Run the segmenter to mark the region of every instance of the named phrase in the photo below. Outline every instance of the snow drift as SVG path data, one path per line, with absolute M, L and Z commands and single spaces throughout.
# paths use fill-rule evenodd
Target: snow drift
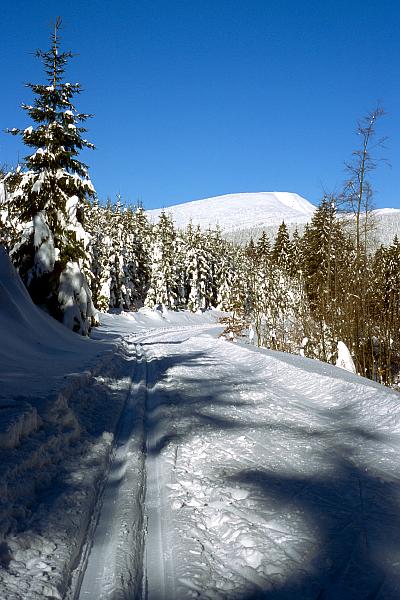
M 68 583 L 70 571 L 78 556 L 90 519 L 99 486 L 112 448 L 113 432 L 124 404 L 129 384 L 122 346 L 112 358 L 110 350 L 117 350 L 114 344 L 86 339 L 74 334 L 35 306 L 3 248 L 0 249 L 0 499 L 0 596 L 5 599 L 25 599 L 60 598 Z M 109 380 L 114 372 L 118 372 L 120 379 L 110 389 Z M 48 573 L 54 571 L 50 582 Z M 103 378 L 96 377 L 100 371 Z
M 82 355 L 88 359 L 93 358 L 99 350 L 93 342 L 76 335 L 34 305 L 21 279 L 12 265 L 4 248 L 0 247 L 0 330 L 1 334 L 0 357 L 0 369 L 1 395 L 26 392 L 26 380 L 29 380 L 29 389 L 46 386 L 50 376 L 64 375 L 67 368 L 78 369 L 82 363 Z

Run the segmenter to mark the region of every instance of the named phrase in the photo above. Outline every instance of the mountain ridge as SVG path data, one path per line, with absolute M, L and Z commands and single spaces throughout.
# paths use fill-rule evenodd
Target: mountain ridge
M 146 211 L 151 221 L 155 223 L 162 212 L 169 213 L 178 228 L 184 228 L 191 222 L 195 225 L 199 225 L 203 229 L 219 226 L 224 233 L 261 226 L 279 225 L 284 219 L 287 224 L 294 223 L 306 223 L 311 219 L 316 207 L 300 195 L 290 192 L 243 192 L 210 197 L 167 207 L 163 209 L 154 209 Z

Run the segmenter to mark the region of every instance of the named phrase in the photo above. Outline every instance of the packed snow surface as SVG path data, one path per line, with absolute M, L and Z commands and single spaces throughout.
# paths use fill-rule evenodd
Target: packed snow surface
M 295 223 L 307 223 L 311 218 L 315 209 L 311 203 L 297 194 L 286 192 L 262 192 L 258 193 L 245 193 L 231 194 L 204 199 L 167 207 L 164 211 L 171 215 L 178 228 L 184 228 L 191 222 L 195 225 L 199 225 L 204 229 L 211 227 L 219 226 L 223 232 L 228 232 L 272 225 L 278 225 L 284 220 L 286 224 Z M 155 209 L 147 211 L 151 221 L 156 222 L 163 209 Z
M 79 339 L 32 306 L 14 271 L 4 258 L 0 274 L 1 287 L 0 324 L 10 346 L 10 358 L 2 344 L 2 395 L 0 597 L 5 600 L 143 598 L 149 600 L 214 599 L 398 599 L 400 594 L 400 406 L 398 394 L 337 367 L 299 357 L 256 348 L 243 341 L 231 342 L 219 337 L 218 312 L 196 313 L 142 310 L 136 313 L 102 315 L 102 324 L 89 341 Z M 40 359 L 35 358 L 35 337 Z

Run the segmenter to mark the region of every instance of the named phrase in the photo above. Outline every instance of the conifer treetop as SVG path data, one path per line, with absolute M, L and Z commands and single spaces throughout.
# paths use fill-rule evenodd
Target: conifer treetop
M 27 83 L 27 87 L 31 89 L 35 95 L 33 104 L 22 104 L 22 108 L 26 111 L 37 126 L 24 129 L 14 128 L 8 131 L 14 135 L 21 135 L 25 144 L 29 147 L 36 148 L 34 153 L 25 157 L 26 165 L 30 171 L 37 172 L 47 169 L 53 172 L 62 169 L 71 174 L 76 173 L 79 177 L 87 178 L 87 166 L 76 158 L 78 154 L 84 147 L 91 149 L 95 146 L 81 136 L 87 131 L 81 124 L 93 115 L 77 112 L 72 102 L 73 95 L 81 93 L 82 89 L 79 83 L 64 83 L 63 80 L 66 64 L 73 55 L 71 51 L 60 52 L 60 32 L 62 21 L 57 17 L 51 37 L 51 46 L 49 51 L 36 50 L 35 55 L 42 61 L 47 78 L 47 84 L 39 84 Z

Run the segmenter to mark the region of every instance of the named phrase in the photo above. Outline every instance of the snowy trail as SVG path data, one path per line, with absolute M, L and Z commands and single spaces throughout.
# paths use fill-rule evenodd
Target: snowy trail
M 137 342 L 140 369 L 134 379 L 132 407 L 145 407 L 147 489 L 144 502 L 134 502 L 143 492 L 143 474 L 137 469 L 118 472 L 117 493 L 110 479 L 112 509 L 108 509 L 105 492 L 103 509 L 79 598 L 146 598 L 150 600 L 182 600 L 187 598 L 232 599 L 301 599 L 400 598 L 400 412 L 397 394 L 322 363 L 238 346 L 206 335 L 206 329 L 189 327 L 144 333 Z M 127 429 L 128 438 L 117 448 L 116 461 L 126 462 L 128 446 L 138 462 L 142 441 L 137 428 Z M 126 511 L 129 534 L 124 537 L 120 511 Z M 142 585 L 143 519 L 147 524 Z
M 148 389 L 146 411 L 147 415 L 146 422 L 148 433 L 146 443 L 146 485 L 145 510 L 147 527 L 146 540 L 146 548 L 144 560 L 144 589 L 146 598 L 156 598 L 160 600 L 166 600 L 174 597 L 173 588 L 169 590 L 169 583 L 166 576 L 168 561 L 167 546 L 165 535 L 166 524 L 163 509 L 164 500 L 162 473 L 160 467 L 160 462 L 156 454 L 157 445 L 159 441 L 158 437 L 151 427 L 151 412 L 158 407 L 154 397 L 154 386 L 156 386 L 155 373 L 149 381 L 153 388 L 153 393 Z
M 116 449 L 111 464 L 98 513 L 93 517 L 97 522 L 94 536 L 83 556 L 80 572 L 84 574 L 80 583 L 79 599 L 92 599 L 137 597 L 139 593 L 144 537 L 144 518 L 143 511 L 144 489 L 144 434 L 143 430 L 145 401 L 147 386 L 147 364 L 139 345 L 135 345 L 135 365 L 132 385 L 125 409 L 122 415 L 116 440 Z

